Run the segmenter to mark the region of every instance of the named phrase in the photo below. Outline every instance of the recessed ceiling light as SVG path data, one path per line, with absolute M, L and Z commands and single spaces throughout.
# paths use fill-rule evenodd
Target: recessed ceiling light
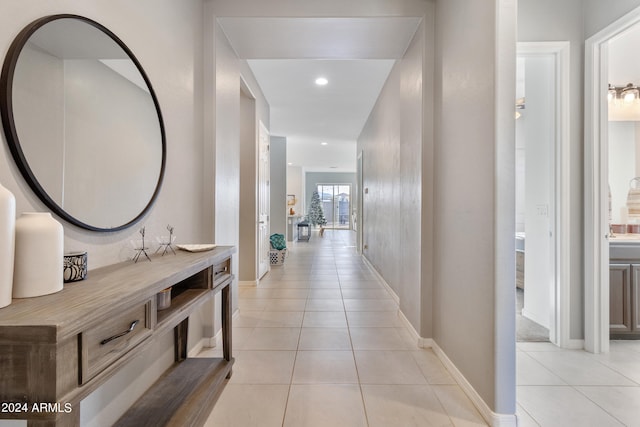
M 321 142 L 321 145 L 325 146 L 329 144 L 326 142 Z
M 316 79 L 315 82 L 316 85 L 323 86 L 328 84 L 328 80 L 327 79 L 323 77 L 320 77 Z
M 291 166 L 294 164 L 291 162 L 289 162 L 288 165 Z

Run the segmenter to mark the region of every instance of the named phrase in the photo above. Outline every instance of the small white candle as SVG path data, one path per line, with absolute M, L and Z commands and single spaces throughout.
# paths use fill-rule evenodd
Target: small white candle
M 627 206 L 624 206 L 620 208 L 620 223 L 623 224 L 627 224 L 628 222 L 629 217 L 628 219 L 629 210 Z

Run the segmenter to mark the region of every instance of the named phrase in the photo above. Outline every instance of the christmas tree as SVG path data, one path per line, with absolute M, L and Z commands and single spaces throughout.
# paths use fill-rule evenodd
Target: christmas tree
M 324 215 L 322 205 L 318 191 L 314 190 L 311 201 L 309 212 L 307 216 L 308 221 L 314 226 L 318 225 L 322 227 L 326 225 L 327 221 Z

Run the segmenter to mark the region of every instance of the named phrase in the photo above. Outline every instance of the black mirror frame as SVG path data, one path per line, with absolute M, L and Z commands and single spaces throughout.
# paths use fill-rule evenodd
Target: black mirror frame
M 122 230 L 133 225 L 148 213 L 157 198 L 161 188 L 166 166 L 166 139 L 164 123 L 159 103 L 151 83 L 141 64 L 130 49 L 112 32 L 102 25 L 88 18 L 72 14 L 56 14 L 37 19 L 25 27 L 16 37 L 9 48 L 0 75 L 0 116 L 9 148 L 19 170 L 31 189 L 49 209 L 64 220 L 83 229 L 99 232 L 113 232 Z M 14 120 L 13 109 L 13 95 L 12 90 L 14 73 L 19 56 L 24 46 L 33 33 L 46 24 L 59 19 L 76 19 L 84 22 L 98 29 L 110 37 L 129 57 L 135 65 L 146 83 L 155 106 L 158 118 L 161 136 L 162 152 L 161 167 L 159 176 L 155 190 L 148 203 L 138 215 L 127 223 L 111 228 L 104 228 L 85 223 L 71 215 L 58 205 L 47 193 L 36 178 L 28 163 L 20 144 Z

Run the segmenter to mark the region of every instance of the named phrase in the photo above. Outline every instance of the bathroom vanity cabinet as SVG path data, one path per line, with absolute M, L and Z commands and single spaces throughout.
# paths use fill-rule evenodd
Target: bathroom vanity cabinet
M 34 298 L 14 300 L 11 305 L 0 310 L 0 419 L 27 419 L 29 426 L 78 426 L 80 418 L 80 401 L 103 384 L 131 359 L 139 355 L 158 337 L 173 330 L 176 363 L 142 396 L 117 423 L 124 426 L 200 425 L 205 421 L 226 379 L 230 377 L 233 360 L 231 353 L 231 301 L 230 286 L 232 282 L 231 257 L 236 249 L 232 247 L 218 247 L 211 251 L 196 253 L 178 252 L 174 255 L 152 257 L 152 261 L 126 262 L 90 271 L 86 280 L 65 285 L 63 290 L 55 294 Z M 218 292 L 222 293 L 223 358 L 187 358 L 188 315 Z M 163 310 L 158 310 L 158 293 L 171 287 L 171 305 Z
M 610 242 L 609 294 L 610 316 L 610 338 L 615 339 L 640 339 L 640 241 L 626 240 Z

